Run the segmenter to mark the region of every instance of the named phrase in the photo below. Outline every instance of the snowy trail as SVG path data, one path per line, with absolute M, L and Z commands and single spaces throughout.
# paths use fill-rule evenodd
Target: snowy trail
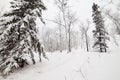
M 50 80 L 48 79 L 52 80 L 53 79 L 49 79 L 52 78 L 55 80 L 55 78 L 53 77 L 51 77 L 51 76 L 55 75 L 55 76 L 59 75 L 59 79 L 60 78 L 63 78 L 64 79 L 66 74 L 71 72 L 71 71 L 73 72 L 75 65 L 79 64 L 77 63 L 78 64 L 74 63 L 79 61 L 74 61 L 78 58 L 75 57 L 76 55 L 72 53 L 68 54 L 57 54 L 57 56 L 55 55 L 49 55 L 52 56 L 50 60 L 51 61 L 40 63 L 35 64 L 37 65 L 28 66 L 21 71 L 17 72 L 17 74 L 10 74 L 12 75 L 8 77 L 7 80 L 21 80 L 25 80 L 30 78 L 30 80 L 41 80 L 42 77 L 42 80 Z M 45 79 L 49 76 L 49 77 L 51 78 Z M 54 58 L 57 57 L 59 58 Z M 30 77 L 33 76 L 35 77 Z M 48 75 L 52 75 L 50 76 Z M 57 76 L 56 79 L 57 78 L 58 78 Z M 63 58 L 64 57 L 66 58 Z M 57 61 L 54 61 L 55 60 Z M 16 78 L 17 76 L 17 79 Z
M 30 65 L 26 67 L 21 70 L 19 70 L 12 74 L 6 79 L 4 79 L 0 78 L 0 80 L 120 80 L 120 63 L 117 61 L 120 61 L 120 56 L 119 52 L 115 52 L 120 50 L 118 49 L 109 54 L 102 54 L 100 55 L 99 53 L 91 52 L 88 53 L 82 50 L 75 50 L 68 54 L 64 52 L 62 53 L 57 52 L 50 54 L 48 54 L 50 61 L 43 60 L 43 62 L 42 63 L 38 63 L 35 65 Z

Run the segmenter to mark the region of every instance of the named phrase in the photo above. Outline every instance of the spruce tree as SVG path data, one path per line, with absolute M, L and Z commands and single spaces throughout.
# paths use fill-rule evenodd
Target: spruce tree
M 92 17 L 93 15 L 93 21 L 95 24 L 95 30 L 93 31 L 93 35 L 95 39 L 95 44 L 94 42 L 93 48 L 94 48 L 100 51 L 101 52 L 106 52 L 108 47 L 107 44 L 107 40 L 110 38 L 107 37 L 108 33 L 107 34 L 106 30 L 104 26 L 104 22 L 103 18 L 101 14 L 101 10 L 100 12 L 99 7 L 97 4 L 93 3 L 92 9 L 93 11 Z
M 11 11 L 4 14 L 3 15 L 0 20 L 0 59 L 0 69 L 1 73 L 5 74 L 9 73 L 9 72 L 14 70 L 15 68 L 24 67 L 25 62 L 27 65 L 28 63 L 28 57 L 26 57 L 27 55 L 30 56 L 31 61 L 32 59 L 33 64 L 35 64 L 34 55 L 34 53 L 39 53 L 39 57 L 41 58 L 41 53 L 43 52 L 43 48 L 41 48 L 41 44 L 37 36 L 36 22 L 35 21 L 38 16 L 43 23 L 42 16 L 42 11 L 46 9 L 46 8 L 41 0 L 12 0 L 14 1 L 10 2 L 11 6 Z M 46 57 L 44 53 L 43 55 L 45 57 Z

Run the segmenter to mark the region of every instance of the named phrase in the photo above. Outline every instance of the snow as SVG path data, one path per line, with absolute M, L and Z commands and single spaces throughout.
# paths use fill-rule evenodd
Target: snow
M 50 60 L 42 59 L 42 63 L 39 62 L 38 56 L 35 56 L 37 62 L 35 65 L 31 64 L 25 67 L 26 68 L 19 69 L 10 74 L 6 79 L 5 77 L 5 79 L 0 76 L 0 80 L 120 80 L 120 58 L 120 47 L 116 47 L 114 41 L 109 44 L 110 47 L 108 52 L 106 53 L 91 52 L 87 52 L 79 48 L 75 50 L 75 49 L 70 53 L 69 54 L 65 51 L 64 50 L 61 54 L 59 51 L 52 53 L 47 52 L 47 55 L 49 59 Z M 75 0 L 71 0 L 72 2 L 70 4 L 72 8 L 77 14 L 82 15 L 77 17 L 80 17 L 80 20 L 85 20 L 86 22 L 86 18 L 91 18 L 91 7 L 93 3 L 91 2 L 95 1 L 99 1 L 97 0 L 90 1 L 88 0 Z M 45 13 L 44 11 L 43 17 L 47 18 L 48 19 L 53 20 L 55 16 L 55 13 L 57 13 L 55 5 L 53 1 L 51 0 L 46 0 L 47 5 L 46 5 L 48 9 Z M 11 0 L 1 0 L 0 6 L 1 6 L 4 12 L 10 9 L 8 9 L 9 3 L 7 3 Z M 47 24 L 45 25 L 54 28 L 55 25 L 51 22 L 46 21 Z M 113 5 L 109 5 L 108 8 L 110 8 L 112 7 L 113 12 L 116 12 L 115 8 Z M 37 24 L 41 22 L 39 21 L 37 21 Z M 116 41 L 119 42 L 120 38 Z M 100 5 L 104 5 L 103 3 Z M 41 28 L 41 32 L 43 32 L 42 30 Z M 78 11 L 75 10 L 78 9 Z M 86 4 L 87 6 L 84 5 Z M 10 29 L 9 27 L 8 30 Z M 113 0 L 115 1 L 117 0 Z M 79 6 L 79 10 L 78 8 Z M 82 9 L 82 13 L 81 11 Z M 9 20 L 8 18 L 7 20 Z M 37 26 L 39 26 L 38 24 Z M 42 26 L 44 26 L 43 24 Z M 14 65 L 16 65 L 15 63 Z M 9 70 L 8 68 L 7 70 Z M 3 7 L 4 6 L 6 7 Z M 74 6 L 76 7 L 73 7 Z M 22 45 L 22 42 L 21 43 Z
M 120 62 L 119 64 L 120 59 L 120 55 L 119 53 L 120 49 L 119 47 L 107 53 L 88 52 L 86 52 L 80 48 L 76 50 L 74 48 L 72 52 L 68 54 L 67 51 L 64 51 L 61 53 L 57 51 L 53 53 L 47 53 L 47 55 L 49 59 L 49 61 L 44 59 L 41 61 L 43 61 L 42 63 L 38 62 L 37 64 L 33 65 L 31 64 L 27 66 L 24 68 L 18 70 L 13 73 L 5 79 L 4 79 L 1 77 L 0 76 L 0 80 L 120 80 L 120 75 L 119 77 L 120 71 Z

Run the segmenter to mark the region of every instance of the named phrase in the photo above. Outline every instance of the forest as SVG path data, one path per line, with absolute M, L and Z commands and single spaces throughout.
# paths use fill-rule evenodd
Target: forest
M 26 79 L 33 80 L 120 80 L 120 62 L 119 64 L 120 58 L 120 0 L 0 0 L 0 80 L 28 80 Z

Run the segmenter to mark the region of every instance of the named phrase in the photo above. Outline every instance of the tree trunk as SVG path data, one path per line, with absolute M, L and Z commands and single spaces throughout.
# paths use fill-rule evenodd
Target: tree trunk
M 87 33 L 85 34 L 86 38 L 86 44 L 87 52 L 89 52 L 89 48 L 88 39 Z
M 62 52 L 62 39 L 61 28 L 61 24 L 59 28 L 60 36 L 59 34 L 60 40 L 60 45 L 59 43 L 60 52 Z
M 68 52 L 71 52 L 71 37 L 70 26 L 68 30 L 68 36 L 69 34 L 68 39 Z

